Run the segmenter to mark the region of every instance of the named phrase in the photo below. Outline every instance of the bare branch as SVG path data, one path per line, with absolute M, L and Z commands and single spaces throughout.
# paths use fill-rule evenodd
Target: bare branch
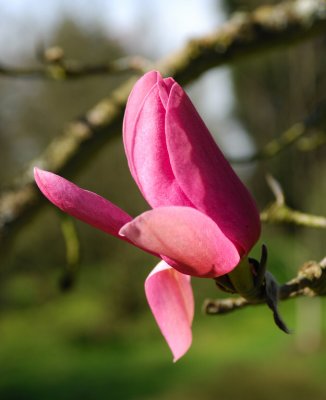
M 280 184 L 271 174 L 267 174 L 266 176 L 266 180 L 271 190 L 275 197 L 275 202 L 279 207 L 284 206 L 285 202 L 285 197 L 283 191 L 283 190 Z
M 296 277 L 288 282 L 280 286 L 279 295 L 279 300 L 285 300 L 300 296 L 322 296 L 326 295 L 326 257 L 319 262 L 311 261 L 307 262 L 300 268 Z M 235 297 L 233 298 L 210 300 L 209 299 L 204 302 L 203 309 L 206 314 L 211 315 L 226 314 L 246 307 L 264 303 L 264 301 L 252 303 L 241 297 Z
M 292 145 L 296 145 L 297 148 L 302 151 L 312 151 L 326 143 L 326 100 L 322 100 L 317 106 L 303 121 L 296 123 L 284 132 L 277 138 L 272 140 L 261 149 L 252 155 L 239 158 L 240 157 L 234 158 L 228 157 L 228 160 L 232 163 L 236 164 L 251 163 L 257 161 L 269 159 L 276 156 Z
M 110 62 L 92 65 L 90 64 L 82 64 L 74 60 L 56 59 L 54 61 L 46 62 L 40 66 L 20 68 L 7 66 L 2 63 L 0 66 L 0 75 L 12 78 L 46 79 L 57 81 L 61 81 L 71 79 L 79 79 L 91 76 L 101 76 L 125 73 L 143 73 L 149 69 L 152 64 L 147 60 L 139 56 L 132 57 L 124 57 Z M 51 48 L 47 50 L 53 50 Z
M 242 58 L 276 47 L 288 45 L 322 33 L 326 28 L 326 0 L 297 0 L 284 2 L 274 6 L 270 5 L 261 6 L 251 13 L 237 13 L 221 28 L 212 34 L 199 39 L 192 40 L 184 49 L 169 56 L 157 64 L 157 68 L 165 74 L 175 77 L 177 81 L 184 84 L 192 80 L 210 68 L 236 61 Z M 18 68 L 0 67 L 0 74 L 13 77 L 26 77 L 58 79 L 79 78 L 95 74 L 110 74 L 130 70 L 143 71 L 150 66 L 145 60 L 138 58 L 126 58 L 127 63 L 119 61 L 90 66 L 77 63 L 66 62 L 62 56 L 53 60 L 50 56 L 48 65 L 42 67 L 22 69 Z
M 186 83 L 195 78 L 208 69 L 214 67 L 237 61 L 244 58 L 273 49 L 286 46 L 323 33 L 326 29 L 326 0 L 309 1 L 305 0 L 297 0 L 295 1 L 283 1 L 276 5 L 267 5 L 259 7 L 254 11 L 249 13 L 237 13 L 217 31 L 205 37 L 191 41 L 184 49 L 168 57 L 159 63 L 161 71 L 168 75 L 174 76 L 179 83 Z
M 291 44 L 317 35 L 326 31 L 326 0 L 319 0 L 307 3 L 307 0 L 299 0 L 280 3 L 275 6 L 263 6 L 252 12 L 237 14 L 228 21 L 222 28 L 210 35 L 191 41 L 182 50 L 159 62 L 150 68 L 156 68 L 166 75 L 172 76 L 182 84 L 186 84 L 211 68 L 237 61 L 238 59 L 277 47 Z M 115 91 L 97 104 L 80 118 L 72 122 L 48 147 L 43 154 L 29 164 L 12 189 L 0 194 L 0 243 L 5 237 L 9 238 L 15 230 L 24 224 L 28 217 L 38 209 L 43 200 L 35 186 L 32 175 L 32 166 L 38 166 L 71 177 L 102 145 L 120 134 L 124 110 L 129 92 L 139 75 L 134 75 L 123 84 Z M 61 69 L 60 76 L 67 77 L 69 72 L 71 76 L 89 75 L 92 69 L 81 67 L 73 72 L 71 68 L 64 64 L 63 75 L 59 56 L 58 64 Z M 32 75 L 32 70 L 26 71 L 16 71 L 16 75 L 27 73 Z M 106 73 L 111 69 L 105 66 L 101 71 Z M 8 69 L 1 68 L 3 73 L 9 73 Z M 48 72 L 43 72 L 43 76 L 48 76 Z
M 273 223 L 289 223 L 301 226 L 316 228 L 326 228 L 326 217 L 309 214 L 294 210 L 286 205 L 283 191 L 278 181 L 270 175 L 267 176 L 267 181 L 276 199 L 272 204 L 262 211 L 260 216 L 262 222 Z
M 317 228 L 326 228 L 326 217 L 309 214 L 294 210 L 287 206 L 280 206 L 275 202 L 261 213 L 261 221 L 271 223 L 288 223 L 306 227 Z

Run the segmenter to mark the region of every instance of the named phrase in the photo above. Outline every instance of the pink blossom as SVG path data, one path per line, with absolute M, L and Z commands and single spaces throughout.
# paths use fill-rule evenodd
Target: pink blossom
M 179 359 L 190 347 L 192 339 L 191 327 L 194 310 L 194 304 L 190 276 L 214 278 L 231 272 L 248 253 L 260 235 L 260 224 L 258 211 L 250 194 L 229 165 L 185 92 L 172 78 L 163 79 L 158 72 L 153 71 L 144 75 L 136 84 L 129 97 L 124 117 L 123 136 L 126 154 L 131 173 L 144 197 L 152 208 L 134 219 L 114 204 L 96 194 L 83 189 L 53 173 L 35 169 L 35 180 L 40 189 L 49 200 L 63 211 L 103 231 L 120 238 L 162 259 L 149 275 L 145 283 L 145 290 L 148 302 L 161 331 L 171 349 L 175 360 Z

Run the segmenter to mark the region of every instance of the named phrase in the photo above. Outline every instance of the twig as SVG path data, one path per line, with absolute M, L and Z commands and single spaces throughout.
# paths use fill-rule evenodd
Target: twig
M 65 242 L 66 252 L 66 262 L 64 270 L 59 282 L 60 288 L 63 291 L 70 290 L 75 283 L 79 267 L 80 259 L 80 245 L 76 229 L 74 223 L 73 219 L 69 216 L 63 214 L 61 217 L 61 231 Z
M 301 226 L 316 228 L 326 228 L 326 217 L 309 214 L 298 211 L 291 208 L 286 205 L 283 191 L 278 181 L 270 175 L 267 176 L 267 181 L 275 197 L 275 201 L 264 210 L 261 212 L 260 217 L 262 222 L 273 223 L 289 223 Z
M 279 207 L 276 202 L 266 209 L 261 213 L 261 221 L 269 223 L 287 223 L 294 224 L 300 226 L 315 228 L 326 228 L 326 218 L 322 216 L 318 216 L 294 210 L 289 207 L 285 205 Z
M 298 150 L 304 152 L 313 151 L 318 149 L 326 144 L 326 129 L 322 130 L 317 130 L 312 133 L 309 137 L 302 137 L 302 138 L 298 140 L 297 146 L 296 146 Z
M 279 46 L 284 46 L 317 35 L 326 30 L 326 0 L 297 0 L 295 1 L 284 1 L 279 4 L 262 6 L 249 13 L 242 12 L 236 14 L 216 32 L 202 38 L 193 40 L 181 50 L 169 56 L 164 60 L 160 61 L 156 66 L 165 74 L 175 77 L 177 81 L 183 84 L 192 80 L 208 69 L 214 67 L 235 61 L 242 58 Z M 120 61 L 90 66 L 74 63 L 65 62 L 61 54 L 57 58 L 57 51 L 53 60 L 52 53 L 48 52 L 50 56 L 50 61 L 56 61 L 42 67 L 24 69 L 0 67 L 0 74 L 15 77 L 26 77 L 58 79 L 80 78 L 94 74 L 109 74 L 130 70 L 143 71 L 149 67 L 148 62 L 137 57 L 128 57 L 126 63 Z M 48 68 L 54 65 L 57 69 Z
M 309 3 L 309 8 L 305 7 L 307 0 L 299 0 L 280 3 L 275 6 L 263 6 L 250 13 L 243 13 L 235 15 L 219 30 L 210 35 L 191 41 L 180 51 L 157 63 L 154 67 L 166 75 L 173 76 L 181 84 L 189 83 L 203 73 L 211 68 L 235 61 L 239 59 L 281 46 L 288 45 L 317 35 L 326 31 L 326 0 L 318 0 Z M 72 122 L 48 147 L 38 158 L 30 163 L 20 177 L 16 180 L 16 184 L 11 190 L 4 192 L 0 195 L 0 241 L 3 245 L 3 239 L 12 237 L 15 230 L 21 227 L 29 217 L 38 209 L 43 200 L 34 184 L 32 174 L 32 167 L 36 165 L 52 171 L 63 174 L 69 178 L 94 155 L 94 151 L 101 148 L 104 144 L 121 132 L 121 123 L 126 102 L 131 89 L 139 75 L 134 75 L 109 96 L 98 103 L 80 118 Z
M 279 300 L 285 300 L 300 296 L 322 296 L 326 295 L 326 257 L 319 262 L 311 261 L 307 262 L 300 268 L 296 277 L 295 278 L 280 286 L 279 293 Z M 206 314 L 211 315 L 224 314 L 250 306 L 264 303 L 260 302 L 251 303 L 241 297 L 231 298 L 211 300 L 209 299 L 204 302 L 203 309 Z
M 129 72 L 142 74 L 149 69 L 152 64 L 147 60 L 139 56 L 132 57 L 124 57 L 110 62 L 93 65 L 83 64 L 73 60 L 57 59 L 46 62 L 43 65 L 32 67 L 21 68 L 5 66 L 4 64 L 0 64 L 0 75 L 12 78 L 45 79 L 56 81 L 60 81 L 72 79 L 74 80 L 92 76 L 98 76 L 118 74 Z
M 191 41 L 184 49 L 168 57 L 160 63 L 160 70 L 169 75 L 173 76 L 181 83 L 186 83 L 195 78 L 208 69 L 214 67 L 237 61 L 252 55 L 292 44 L 325 32 L 326 26 L 326 0 L 298 0 L 294 1 L 283 1 L 278 4 L 261 6 L 249 13 L 237 13 L 217 31 L 205 37 Z
M 326 99 L 321 101 L 313 111 L 304 121 L 296 123 L 284 132 L 283 132 L 281 136 L 271 141 L 255 153 L 249 156 L 240 157 L 234 158 L 228 157 L 228 160 L 232 163 L 236 164 L 251 163 L 257 161 L 270 159 L 276 156 L 292 145 L 297 144 L 297 148 L 302 151 L 313 150 L 326 142 Z M 307 134 L 311 134 L 311 137 L 307 138 Z

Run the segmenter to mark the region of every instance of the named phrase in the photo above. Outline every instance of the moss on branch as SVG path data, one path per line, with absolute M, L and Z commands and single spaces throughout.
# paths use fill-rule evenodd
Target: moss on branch
M 215 32 L 202 38 L 193 40 L 181 51 L 171 55 L 160 63 L 161 70 L 168 75 L 172 75 L 181 83 L 186 83 L 195 78 L 207 69 L 233 62 L 246 57 L 273 49 L 290 45 L 321 33 L 326 30 L 326 0 L 320 0 L 313 1 L 302 0 L 283 2 L 276 5 L 268 5 L 262 6 L 250 13 L 235 13 L 231 19 Z

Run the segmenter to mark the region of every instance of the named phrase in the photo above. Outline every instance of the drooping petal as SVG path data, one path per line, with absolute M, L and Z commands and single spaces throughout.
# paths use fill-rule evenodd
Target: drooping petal
M 123 133 L 125 150 L 130 170 L 139 188 L 147 201 L 153 208 L 166 205 L 179 205 L 192 206 L 191 202 L 187 199 L 176 181 L 170 165 L 169 155 L 167 151 L 165 133 L 165 107 L 168 101 L 170 88 L 172 87 L 174 81 L 170 78 L 163 80 L 158 72 L 150 72 L 143 76 L 135 86 L 129 98 L 126 109 L 123 128 Z
M 63 211 L 107 233 L 121 238 L 118 233 L 121 227 L 131 220 L 132 217 L 115 205 L 102 197 L 92 192 L 83 189 L 63 178 L 53 173 L 45 171 L 35 168 L 34 174 L 36 183 L 44 195 L 55 205 Z
M 190 282 L 190 277 L 180 273 L 171 267 L 162 260 L 153 270 L 145 281 L 145 291 L 148 302 L 157 323 L 174 356 L 174 361 L 176 361 L 186 353 L 190 346 L 192 341 L 192 335 L 191 328 L 194 312 L 194 303 L 193 294 Z
M 188 207 L 182 207 L 172 206 L 170 207 L 161 207 L 145 212 L 127 224 L 120 230 L 120 234 L 125 236 L 136 245 L 151 252 L 157 253 L 170 258 L 178 264 L 174 267 L 184 274 L 203 277 L 216 277 L 228 273 L 238 264 L 240 257 L 235 246 L 223 233 L 212 219 L 195 209 Z
M 171 166 L 175 177 L 181 189 L 194 205 L 199 210 L 211 217 L 230 240 L 237 245 L 241 254 L 247 253 L 256 242 L 260 234 L 260 223 L 258 210 L 250 194 L 231 167 L 216 144 L 207 128 L 188 97 L 181 87 L 175 83 L 171 89 L 167 106 L 165 126 L 167 147 Z

